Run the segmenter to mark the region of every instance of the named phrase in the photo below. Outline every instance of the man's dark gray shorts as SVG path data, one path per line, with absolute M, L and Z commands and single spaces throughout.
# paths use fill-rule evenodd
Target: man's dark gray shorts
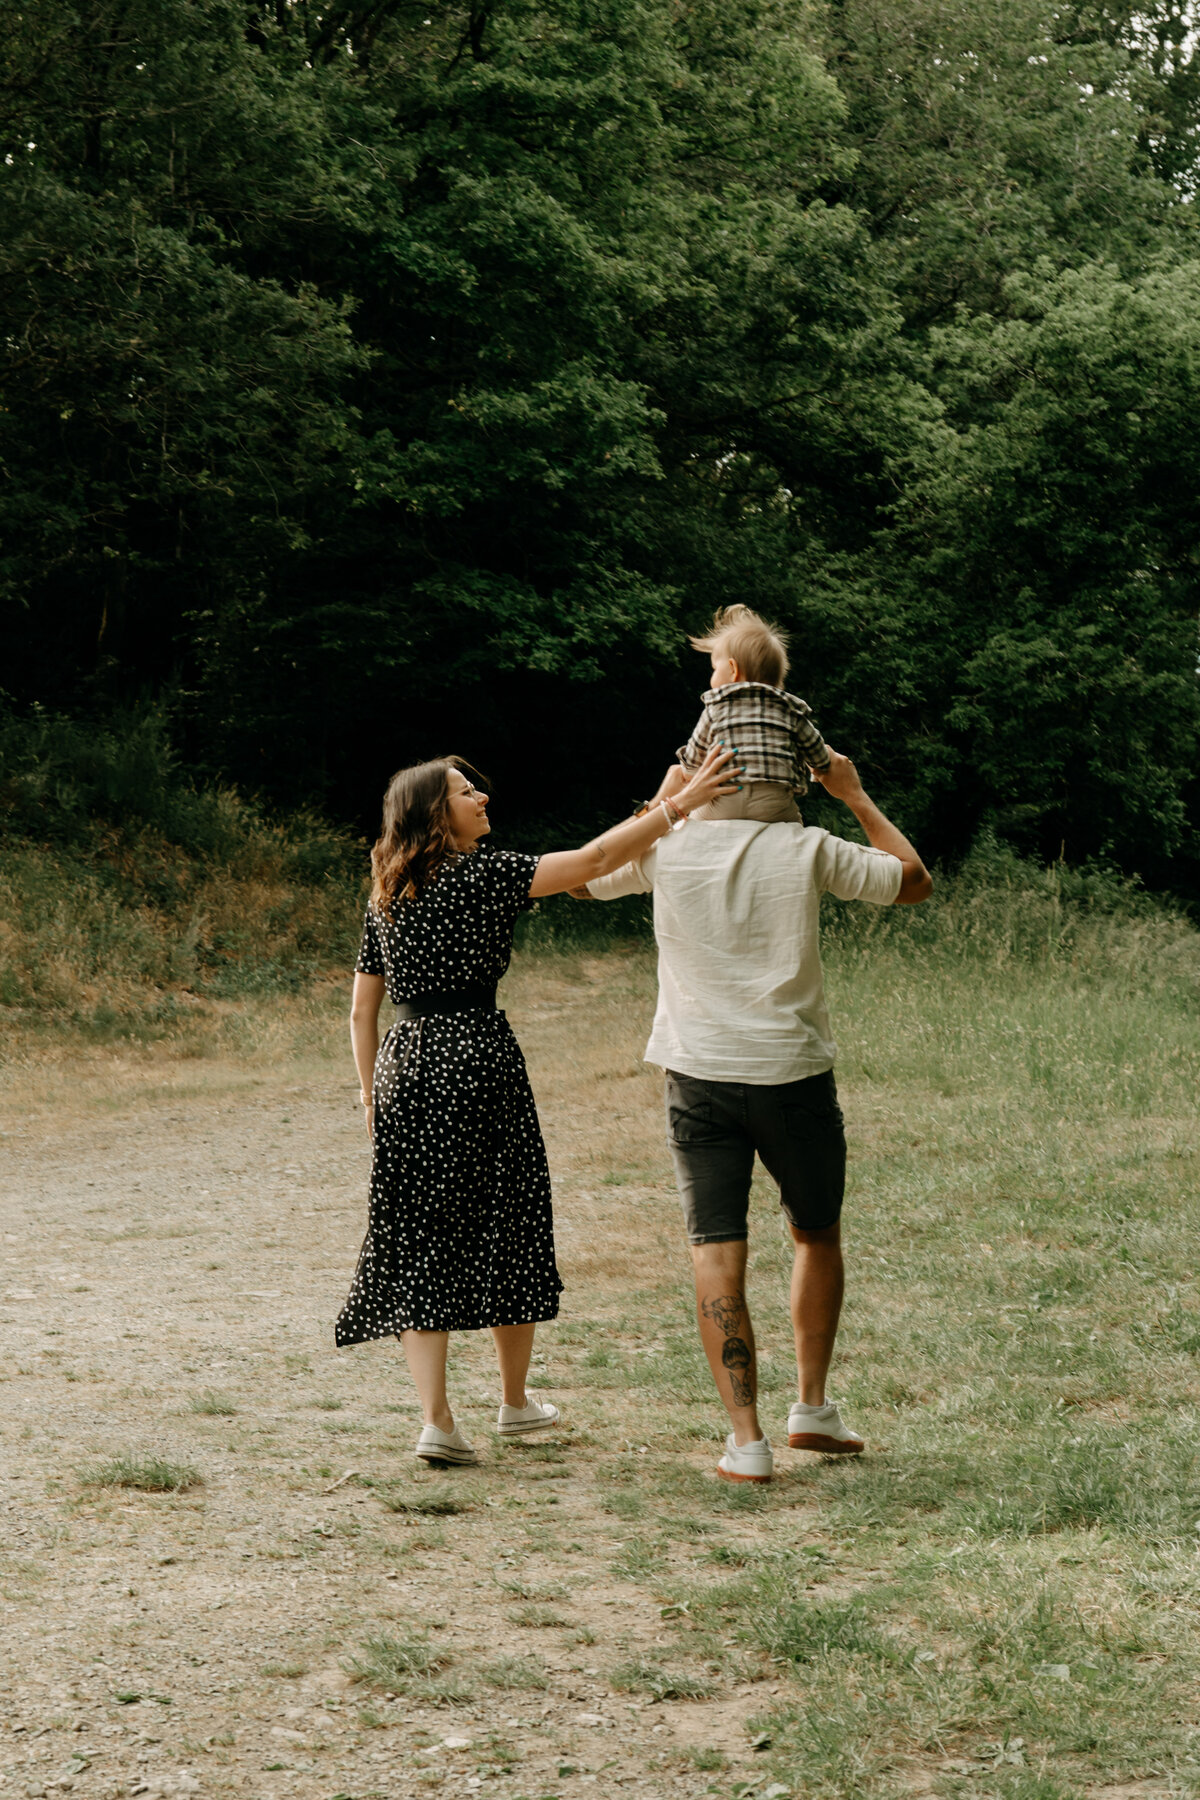
M 763 1086 L 707 1080 L 666 1071 L 666 1098 L 668 1135 L 690 1242 L 696 1244 L 746 1239 L 749 1196 L 756 1152 L 779 1187 L 782 1210 L 797 1230 L 821 1230 L 840 1218 L 844 1191 L 846 1142 L 833 1072 L 828 1071 L 806 1079 L 779 1085 Z

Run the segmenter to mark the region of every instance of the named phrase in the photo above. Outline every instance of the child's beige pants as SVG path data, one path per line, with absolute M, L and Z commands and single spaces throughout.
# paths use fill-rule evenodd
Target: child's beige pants
M 741 792 L 716 799 L 696 809 L 691 816 L 698 820 L 747 819 L 766 823 L 803 821 L 793 791 L 783 783 L 763 782 L 744 783 Z

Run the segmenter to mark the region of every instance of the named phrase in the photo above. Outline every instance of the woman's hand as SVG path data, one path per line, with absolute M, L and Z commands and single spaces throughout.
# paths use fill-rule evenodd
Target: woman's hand
M 379 1046 L 378 1020 L 386 989 L 384 977 L 355 972 L 350 1025 L 353 1053 L 359 1080 L 360 1096 L 364 1104 L 368 1134 L 372 1138 L 373 1114 L 366 1102 L 373 1099 L 374 1072 Z
M 673 797 L 675 804 L 682 810 L 690 812 L 716 798 L 724 797 L 740 790 L 741 768 L 733 765 L 736 751 L 718 746 L 709 751 L 700 767 L 685 785 L 677 789 Z
M 651 806 L 643 816 L 636 816 L 614 827 L 577 851 L 547 853 L 539 859 L 529 891 L 531 899 L 575 890 L 620 868 L 625 862 L 644 855 L 663 834 L 664 817 L 657 806 Z M 675 794 L 675 805 L 685 812 L 712 799 L 737 791 L 737 779 L 743 771 L 733 766 L 734 751 L 718 747 L 710 752 L 694 776 Z
M 373 1104 L 364 1107 L 365 1120 L 369 1141 L 373 1144 L 373 1128 L 374 1108 Z

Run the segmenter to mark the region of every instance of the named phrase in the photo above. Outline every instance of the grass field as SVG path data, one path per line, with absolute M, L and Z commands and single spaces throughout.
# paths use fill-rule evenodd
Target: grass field
M 955 1790 L 1045 1797 L 1146 1783 L 1162 1793 L 1200 1790 L 1198 1400 L 1200 1301 L 1196 1281 L 1200 1041 L 1194 1007 L 1195 945 L 1141 943 L 1132 920 L 1052 957 L 1010 954 L 997 909 L 937 958 L 905 941 L 902 914 L 843 942 L 831 958 L 830 990 L 842 1044 L 840 1076 L 855 1155 L 847 1228 L 852 1276 L 836 1389 L 872 1450 L 863 1464 L 827 1466 L 795 1455 L 789 1481 L 745 1504 L 762 1524 L 759 1544 L 701 1549 L 693 1579 L 664 1582 L 661 1556 L 706 1485 L 691 1473 L 638 1462 L 621 1497 L 641 1526 L 641 1576 L 685 1610 L 674 1629 L 680 1649 L 716 1668 L 741 1657 L 787 1680 L 757 1718 L 775 1774 L 797 1792 L 835 1795 Z M 682 1439 L 698 1414 L 714 1420 L 681 1299 L 665 1314 L 661 1293 L 643 1300 L 653 1356 L 599 1354 L 598 1381 L 644 1394 L 636 1428 L 650 1439 L 664 1413 Z M 782 1304 L 789 1255 L 767 1186 L 762 1187 L 751 1285 L 778 1437 L 790 1378 Z M 663 1162 L 647 1119 L 645 1160 L 624 1178 L 645 1181 Z M 649 1008 L 649 977 L 631 975 L 629 1015 Z M 597 1167 L 610 1158 L 621 1180 L 619 1144 L 597 1138 Z M 639 1028 L 623 1034 L 632 1072 Z
M 2 1431 L 28 1534 L 5 1553 L 15 1720 L 46 1736 L 13 1738 L 9 1781 L 29 1795 L 93 1735 L 112 1757 L 73 1777 L 81 1792 L 137 1792 L 143 1750 L 213 1792 L 393 1800 L 434 1790 L 538 1799 L 593 1794 L 1106 1797 L 1200 1793 L 1200 1473 L 1198 1469 L 1200 941 L 1184 923 L 1108 886 L 999 864 L 950 884 L 922 914 L 830 910 L 827 963 L 852 1153 L 848 1303 L 832 1389 L 869 1448 L 852 1466 L 782 1450 L 771 1489 L 729 1489 L 711 1476 L 723 1425 L 695 1337 L 655 1075 L 639 1063 L 653 998 L 653 961 L 639 943 L 570 947 L 578 915 L 539 914 L 506 986 L 506 1003 L 526 1050 L 551 1153 L 566 1292 L 561 1320 L 541 1333 L 535 1382 L 564 1408 L 565 1428 L 544 1445 L 506 1446 L 489 1434 L 487 1344 L 460 1339 L 453 1366 L 465 1424 L 489 1449 L 483 1469 L 434 1478 L 411 1466 L 412 1396 L 388 1346 L 335 1357 L 327 1340 L 361 1234 L 364 1169 L 343 1027 L 344 986 L 232 1002 L 220 1034 L 82 1043 L 52 1034 L 8 1062 L 7 1331 L 13 1348 Z M 788 1250 L 766 1182 L 756 1185 L 751 1283 L 769 1431 L 782 1440 L 791 1375 L 785 1302 Z M 218 1657 L 204 1605 L 119 1599 L 173 1581 L 179 1561 L 217 1597 Z M 321 1564 L 319 1600 L 297 1607 L 295 1576 Z

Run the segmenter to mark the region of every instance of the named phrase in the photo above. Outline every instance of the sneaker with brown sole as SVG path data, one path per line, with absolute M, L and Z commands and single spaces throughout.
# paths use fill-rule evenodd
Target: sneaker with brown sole
M 773 1454 L 770 1441 L 764 1438 L 752 1443 L 737 1445 L 732 1431 L 726 1438 L 724 1453 L 717 1463 L 717 1473 L 721 1478 L 734 1482 L 767 1483 L 773 1478 Z
M 827 1401 L 821 1408 L 804 1408 L 799 1402 L 792 1405 L 788 1418 L 788 1447 L 834 1455 L 861 1454 L 865 1447 L 864 1442 L 843 1423 L 837 1404 Z

